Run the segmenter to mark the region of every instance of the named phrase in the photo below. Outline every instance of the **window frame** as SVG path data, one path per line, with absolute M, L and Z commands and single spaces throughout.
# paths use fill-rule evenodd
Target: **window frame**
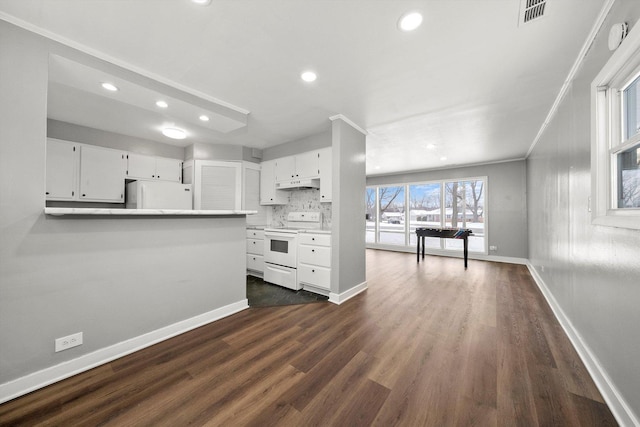
M 488 255 L 489 239 L 489 225 L 487 219 L 489 215 L 488 202 L 488 176 L 471 176 L 473 177 L 455 178 L 445 178 L 433 180 L 396 183 L 373 184 L 365 186 L 365 192 L 370 189 L 374 189 L 376 198 L 375 202 L 376 210 L 376 216 L 374 238 L 374 242 L 366 241 L 367 248 L 395 250 L 405 250 L 414 251 L 416 246 L 411 244 L 410 221 L 410 187 L 414 185 L 421 185 L 438 184 L 440 188 L 441 227 L 446 227 L 446 202 L 445 187 L 447 183 L 454 182 L 460 182 L 483 181 L 483 220 L 484 228 L 483 251 L 469 251 L 478 255 Z M 400 187 L 404 187 L 405 219 L 405 245 L 396 244 L 382 243 L 379 240 L 380 224 L 379 199 L 380 195 L 379 190 L 382 187 Z M 440 249 L 433 248 L 432 251 L 438 254 L 446 255 L 452 252 L 458 252 L 463 249 L 451 248 L 447 248 L 444 239 L 440 239 Z
M 622 152 L 640 143 L 640 134 L 636 134 L 627 140 L 623 139 L 626 120 L 623 116 L 623 92 L 640 74 L 640 31 L 639 20 L 619 47 L 612 55 L 591 84 L 591 170 L 592 194 L 590 202 L 591 224 L 633 229 L 640 229 L 640 208 L 618 208 L 618 174 L 617 155 Z

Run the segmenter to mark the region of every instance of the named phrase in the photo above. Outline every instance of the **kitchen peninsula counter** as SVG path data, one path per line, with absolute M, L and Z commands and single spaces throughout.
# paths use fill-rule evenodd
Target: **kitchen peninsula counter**
M 160 209 L 119 209 L 97 208 L 61 208 L 49 207 L 44 209 L 45 214 L 54 216 L 73 215 L 96 215 L 119 216 L 210 216 L 244 216 L 258 213 L 253 210 L 182 210 Z

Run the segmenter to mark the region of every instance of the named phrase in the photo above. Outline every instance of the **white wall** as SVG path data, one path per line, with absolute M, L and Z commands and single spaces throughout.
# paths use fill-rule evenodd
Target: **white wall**
M 487 217 L 488 246 L 497 246 L 499 250 L 490 252 L 490 255 L 526 259 L 528 254 L 527 233 L 526 176 L 526 161 L 516 161 L 467 167 L 389 175 L 367 177 L 367 185 L 388 185 L 485 176 L 488 178 L 486 195 Z
M 0 179 L 0 386 L 34 372 L 225 306 L 245 300 L 245 217 L 209 218 L 108 218 L 51 217 L 43 215 L 45 184 L 45 157 L 48 56 L 50 52 L 71 56 L 75 59 L 90 59 L 79 53 L 0 21 Z M 54 338 L 84 331 L 84 345 L 54 354 Z
M 640 231 L 591 225 L 588 209 L 588 199 L 591 193 L 590 144 L 590 84 L 612 53 L 607 49 L 607 34 L 613 23 L 626 22 L 633 26 L 640 16 L 640 3 L 636 0 L 618 0 L 614 5 L 559 109 L 527 161 L 527 177 L 529 221 L 529 259 L 535 270 L 581 338 L 615 388 L 638 418 L 640 414 L 640 337 L 638 330 L 640 323 Z

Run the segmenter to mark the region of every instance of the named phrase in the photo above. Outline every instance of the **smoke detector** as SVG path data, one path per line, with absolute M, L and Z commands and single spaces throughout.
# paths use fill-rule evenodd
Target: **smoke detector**
M 520 0 L 520 7 L 519 24 L 525 24 L 543 17 L 544 16 L 547 2 L 547 0 Z

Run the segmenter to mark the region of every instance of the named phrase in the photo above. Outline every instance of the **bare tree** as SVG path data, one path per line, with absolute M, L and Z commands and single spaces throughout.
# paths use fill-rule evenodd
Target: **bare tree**
M 399 194 L 403 191 L 404 187 L 399 186 L 397 187 L 380 187 L 379 192 L 379 196 L 380 212 L 386 212 Z M 383 201 L 386 201 L 386 206 L 385 204 L 383 208 Z
M 479 203 L 482 198 L 483 188 L 483 181 L 469 181 L 469 187 L 471 188 L 471 192 L 466 193 L 468 197 L 467 202 L 467 207 L 472 206 L 471 208 L 473 216 L 473 222 L 479 222 L 479 219 L 483 212 L 483 207 Z

